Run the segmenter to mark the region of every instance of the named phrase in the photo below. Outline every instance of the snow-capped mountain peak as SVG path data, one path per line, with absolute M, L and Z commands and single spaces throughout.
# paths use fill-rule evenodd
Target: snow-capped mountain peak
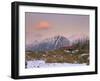
M 36 44 L 31 45 L 29 49 L 28 47 L 28 50 L 35 51 L 45 51 L 57 49 L 65 46 L 69 46 L 70 44 L 70 42 L 66 37 L 58 35 L 59 36 L 56 36 L 49 38 L 43 40 Z M 26 50 L 27 50 L 27 49 L 26 48 Z

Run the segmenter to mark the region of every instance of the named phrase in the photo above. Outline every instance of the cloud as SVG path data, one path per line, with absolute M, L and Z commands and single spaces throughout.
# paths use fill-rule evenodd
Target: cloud
M 46 21 L 40 21 L 40 22 L 36 24 L 36 29 L 43 30 L 50 28 L 50 23 Z

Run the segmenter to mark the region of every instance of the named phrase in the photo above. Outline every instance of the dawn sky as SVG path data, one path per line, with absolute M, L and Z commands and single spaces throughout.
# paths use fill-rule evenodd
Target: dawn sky
M 65 14 L 58 14 L 42 13 L 36 13 L 26 12 L 25 15 L 25 30 L 26 28 L 25 32 L 26 40 L 26 45 L 31 44 L 35 41 L 44 40 L 42 39 L 53 37 L 59 35 L 64 36 L 70 39 L 74 39 L 72 38 L 83 35 L 85 36 L 89 36 L 89 16 L 87 15 L 81 15 Z

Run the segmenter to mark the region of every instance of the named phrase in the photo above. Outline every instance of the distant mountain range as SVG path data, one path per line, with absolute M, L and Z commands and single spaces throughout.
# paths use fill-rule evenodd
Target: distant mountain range
M 77 34 L 73 35 L 67 38 L 71 41 L 69 42 L 73 42 L 79 40 L 84 40 L 88 39 L 89 41 L 89 36 L 82 34 Z
M 55 37 L 48 38 L 43 40 L 39 42 L 33 42 L 33 44 L 26 46 L 25 50 L 26 48 L 26 51 L 46 51 L 58 49 L 62 47 L 69 46 L 70 44 L 70 42 L 66 37 L 62 36 L 53 36 Z

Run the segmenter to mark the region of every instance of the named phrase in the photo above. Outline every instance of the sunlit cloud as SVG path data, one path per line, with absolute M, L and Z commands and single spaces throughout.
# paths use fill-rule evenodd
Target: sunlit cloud
M 36 24 L 36 29 L 43 30 L 50 28 L 50 23 L 46 21 L 41 21 Z

